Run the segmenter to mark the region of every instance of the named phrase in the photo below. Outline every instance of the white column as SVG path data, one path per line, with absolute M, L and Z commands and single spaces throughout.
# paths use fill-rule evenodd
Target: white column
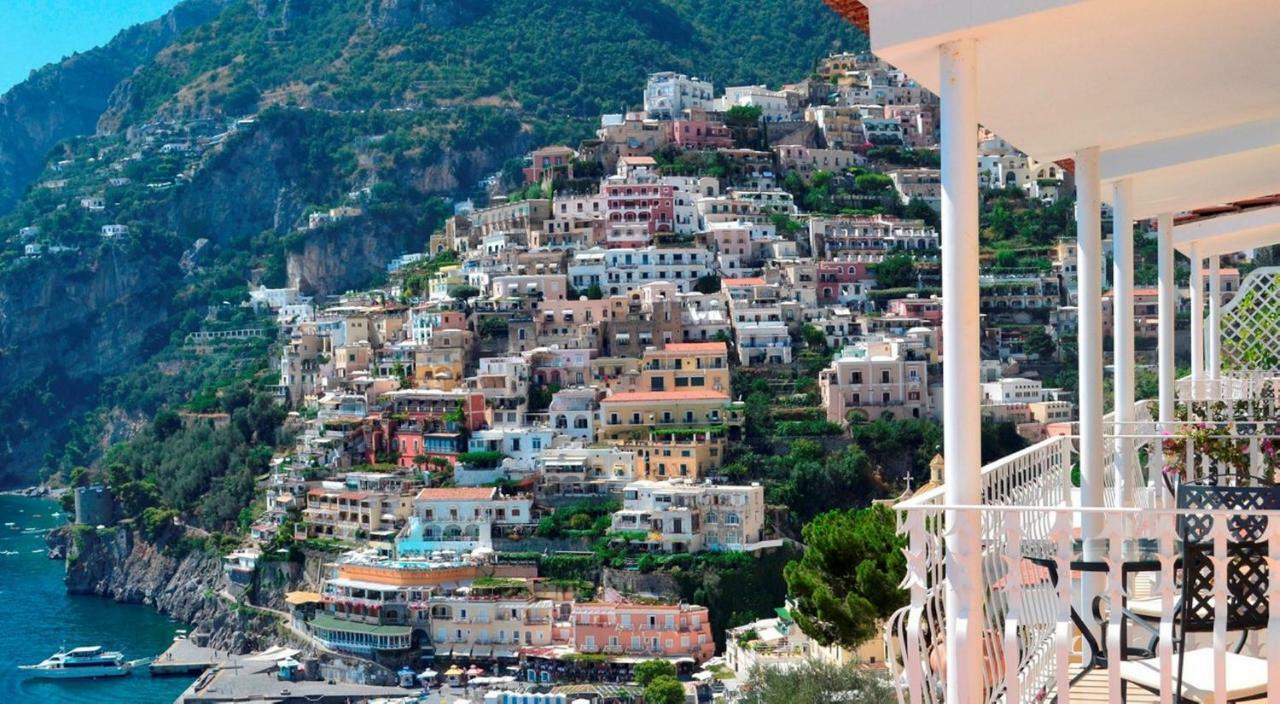
M 1127 435 L 1133 432 L 1135 371 L 1134 286 L 1133 225 L 1132 218 L 1132 183 L 1126 179 L 1114 183 L 1113 212 L 1113 354 L 1114 376 L 1114 431 L 1117 436 Z M 1132 505 L 1134 482 L 1133 474 L 1134 463 L 1130 461 L 1130 441 L 1117 438 L 1115 442 L 1114 483 L 1121 506 Z
M 1201 400 L 1203 391 L 1202 385 L 1204 374 L 1204 289 L 1203 260 L 1199 253 L 1198 243 L 1192 243 L 1187 251 L 1191 263 L 1189 280 L 1190 302 L 1190 327 L 1192 392 L 1189 400 Z
M 976 505 L 981 503 L 980 478 L 981 456 L 980 383 L 977 132 L 976 103 L 977 82 L 974 39 L 964 39 L 940 46 L 942 230 L 943 352 L 945 399 L 943 412 L 944 456 L 946 461 L 945 502 L 951 505 Z M 946 616 L 947 702 L 974 702 L 982 700 L 982 647 L 980 641 L 983 620 L 980 523 L 977 513 L 953 511 L 945 518 L 952 529 L 947 536 L 947 565 Z
M 1081 503 L 1085 506 L 1102 506 L 1104 494 L 1103 395 L 1103 372 L 1101 295 L 1104 261 L 1101 245 L 1100 188 L 1098 162 L 1098 148 L 1080 150 L 1075 157 L 1077 195 L 1076 212 L 1078 248 L 1078 378 L 1079 390 Z M 1089 525 L 1084 525 L 1087 538 Z M 1092 519 L 1086 515 L 1086 524 Z
M 1175 342 L 1176 322 L 1175 298 L 1177 294 L 1174 263 L 1173 230 L 1173 218 L 1171 213 L 1163 213 L 1158 216 L 1158 246 L 1157 263 L 1159 287 L 1158 292 L 1158 326 L 1159 408 L 1159 419 L 1163 425 L 1171 422 L 1175 419 L 1176 371 Z
M 1080 504 L 1086 507 L 1104 506 L 1105 458 L 1103 419 L 1103 368 L 1101 295 L 1104 261 L 1101 244 L 1099 153 L 1097 146 L 1078 151 L 1075 157 L 1075 176 L 1077 192 L 1076 215 L 1078 247 L 1078 348 Z M 1105 582 L 1097 573 L 1085 573 L 1076 596 L 1077 609 L 1091 622 L 1091 604 Z M 1083 514 L 1081 525 L 1085 558 L 1097 557 L 1100 547 L 1090 541 L 1101 533 L 1102 523 L 1100 514 Z
M 1214 400 L 1218 400 L 1219 388 L 1218 380 L 1220 376 L 1221 364 L 1221 342 L 1220 331 L 1221 309 L 1221 294 L 1220 255 L 1214 255 L 1209 258 L 1209 306 L 1208 323 L 1206 331 L 1207 360 L 1206 369 L 1208 382 L 1212 390 Z

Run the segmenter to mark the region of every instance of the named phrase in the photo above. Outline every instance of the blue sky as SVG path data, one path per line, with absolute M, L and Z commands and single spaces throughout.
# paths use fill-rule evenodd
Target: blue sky
M 25 79 L 32 69 L 57 61 L 77 51 L 84 51 L 106 43 L 119 31 L 137 23 L 157 18 L 176 4 L 178 0 L 0 0 L 0 23 L 4 36 L 0 43 L 0 94 Z

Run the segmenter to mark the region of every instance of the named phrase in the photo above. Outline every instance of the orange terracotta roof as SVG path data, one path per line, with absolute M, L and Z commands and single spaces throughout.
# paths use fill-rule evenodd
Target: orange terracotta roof
M 313 488 L 308 491 L 308 496 L 324 496 L 326 492 L 322 489 L 318 488 Z
M 458 487 L 456 488 L 424 488 L 417 494 L 416 501 L 475 501 L 492 499 L 497 490 L 492 487 Z
M 349 500 L 365 500 L 369 495 L 364 492 L 349 492 L 342 492 L 338 494 L 338 498 Z
M 849 22 L 868 34 L 870 33 L 869 18 L 869 12 L 865 5 L 858 0 L 825 0 L 826 4 L 834 11 Z
M 667 343 L 663 349 L 652 352 L 651 354 L 674 353 L 713 353 L 717 352 L 724 353 L 728 352 L 725 342 L 715 341 L 711 342 Z
M 1158 295 L 1158 288 L 1145 287 L 1143 288 L 1136 288 L 1132 291 L 1135 296 L 1140 295 Z M 1113 298 L 1115 294 L 1114 290 L 1107 290 L 1103 295 L 1104 298 Z
M 1218 215 L 1241 212 L 1266 207 L 1280 205 L 1280 194 L 1277 194 L 1236 201 L 1224 204 L 1196 209 L 1174 219 L 1175 225 L 1179 225 L 1211 218 Z
M 603 399 L 602 403 L 657 402 L 668 402 L 698 400 L 711 400 L 728 401 L 728 396 L 720 392 L 700 390 L 675 390 L 671 391 L 657 391 L 625 392 L 615 393 Z

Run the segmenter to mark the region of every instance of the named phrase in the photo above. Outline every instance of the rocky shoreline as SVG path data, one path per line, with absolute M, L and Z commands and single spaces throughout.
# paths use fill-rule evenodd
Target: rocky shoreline
M 208 645 L 238 653 L 257 647 L 255 614 L 235 608 L 218 595 L 222 585 L 222 570 L 220 558 L 203 550 L 203 535 L 190 528 L 178 526 L 165 527 L 152 539 L 131 528 L 123 526 L 101 529 L 86 526 L 68 525 L 49 532 L 47 539 L 50 559 L 65 559 L 66 570 L 64 581 L 68 592 L 110 598 L 118 602 L 144 604 L 209 636 Z

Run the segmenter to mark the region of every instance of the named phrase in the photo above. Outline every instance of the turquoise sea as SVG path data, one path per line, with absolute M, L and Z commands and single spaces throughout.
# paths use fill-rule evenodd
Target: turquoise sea
M 63 563 L 46 558 L 44 533 L 66 520 L 53 514 L 60 508 L 48 500 L 0 495 L 0 702 L 67 704 L 106 704 L 110 703 L 169 704 L 193 681 L 188 678 L 152 678 L 143 670 L 126 677 L 101 680 L 66 681 L 29 679 L 17 671 L 17 665 L 38 662 L 63 646 L 98 645 L 123 652 L 130 659 L 156 656 L 165 649 L 182 624 L 174 623 L 145 606 L 120 604 L 105 598 L 66 595 L 62 581 Z

